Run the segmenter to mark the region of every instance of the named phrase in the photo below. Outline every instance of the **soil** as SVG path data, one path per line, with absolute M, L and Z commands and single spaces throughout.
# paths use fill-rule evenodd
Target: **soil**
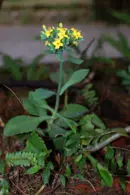
M 38 192 L 41 188 L 41 195 L 85 195 L 89 194 L 106 195 L 117 195 L 126 195 L 130 193 L 130 188 L 128 182 L 127 185 L 126 192 L 122 191 L 119 183 L 118 174 L 117 172 L 117 177 L 115 177 L 114 183 L 112 188 L 101 187 L 98 176 L 93 168 L 88 164 L 87 164 L 85 168 L 86 182 L 82 182 L 75 180 L 70 179 L 65 189 L 61 186 L 55 175 L 49 186 L 43 186 L 41 173 L 29 176 L 24 174 L 24 169 L 20 167 L 14 169 L 12 168 L 8 169 L 7 172 L 6 177 L 9 182 L 10 186 L 10 191 L 9 195 L 38 195 Z M 96 71 L 95 77 L 91 82 L 93 83 L 96 89 L 99 96 L 100 102 L 98 106 L 93 109 L 104 121 L 108 127 L 127 127 L 130 123 L 130 110 L 129 112 L 130 104 L 130 97 L 128 93 L 124 90 L 120 84 L 120 80 L 115 76 L 115 70 L 119 64 L 116 63 L 115 68 L 111 67 L 112 71 L 108 71 L 109 67 L 108 65 L 108 69 L 104 69 L 105 65 L 97 64 L 94 68 L 95 73 Z M 2 134 L 2 121 L 5 123 L 12 117 L 26 113 L 16 97 L 6 88 L 2 87 L 0 89 L 0 109 L 1 127 L 0 129 Z M 9 138 L 7 142 L 3 142 L 3 138 L 1 135 L 0 140 L 0 148 L 4 149 L 5 154 L 8 151 L 14 151 L 19 150 L 23 147 L 22 143 L 14 138 Z M 23 86 L 25 87 L 10 87 L 20 97 L 26 96 L 28 92 L 31 88 Z M 122 138 L 113 143 L 115 147 L 121 147 L 129 149 L 129 138 Z M 77 95 L 74 101 L 79 102 L 84 104 L 84 100 L 82 97 Z M 75 86 L 77 92 L 83 86 L 82 84 Z M 124 156 L 130 157 L 129 152 L 125 152 Z M 102 153 L 98 153 L 98 158 L 101 159 L 102 157 Z

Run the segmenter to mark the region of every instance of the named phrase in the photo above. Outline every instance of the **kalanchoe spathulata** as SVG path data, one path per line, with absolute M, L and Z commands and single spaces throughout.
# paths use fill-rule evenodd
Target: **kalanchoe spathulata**
M 83 40 L 83 36 L 82 36 L 80 31 L 74 28 L 68 29 L 63 27 L 62 23 L 61 23 L 57 26 L 59 27 L 49 27 L 47 28 L 44 24 L 43 26 L 43 30 L 41 32 L 41 39 L 52 53 L 62 53 L 67 47 L 71 46 L 78 45 L 81 40 Z

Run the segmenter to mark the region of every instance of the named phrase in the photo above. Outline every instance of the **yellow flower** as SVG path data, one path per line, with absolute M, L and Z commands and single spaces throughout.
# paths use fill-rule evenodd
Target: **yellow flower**
M 83 37 L 83 35 L 82 37 L 81 32 L 74 28 L 71 28 L 73 37 L 76 39 L 84 38 Z
M 47 27 L 44 25 L 42 26 L 43 30 L 42 32 L 41 30 L 41 40 L 44 41 L 45 45 L 48 46 L 52 53 L 57 53 L 56 49 L 57 50 L 61 49 L 66 50 L 67 47 L 71 45 L 73 45 L 77 46 L 82 39 L 84 37 L 81 34 L 81 32 L 75 28 L 73 28 L 69 29 L 64 27 L 62 23 L 59 23 L 57 27 Z
M 45 41 L 45 44 L 46 46 L 49 45 L 51 44 L 47 41 Z
M 68 29 L 64 28 L 59 28 L 58 26 L 57 31 L 58 29 L 59 33 L 66 33 L 66 30 Z
M 48 37 L 50 37 L 53 30 L 52 28 L 47 28 L 49 29 L 45 31 L 45 35 Z
M 63 24 L 61 23 L 59 23 L 59 27 L 62 28 L 63 26 Z
M 79 42 L 75 41 L 74 40 L 73 45 L 77 46 L 79 44 L 77 43 Z
M 42 27 L 46 32 L 46 26 L 44 25 Z
M 53 44 L 55 47 L 55 49 L 58 49 L 63 46 L 63 44 L 60 39 L 56 39 L 53 43 Z
M 69 38 L 65 31 L 62 31 L 58 33 L 59 40 L 60 39 Z

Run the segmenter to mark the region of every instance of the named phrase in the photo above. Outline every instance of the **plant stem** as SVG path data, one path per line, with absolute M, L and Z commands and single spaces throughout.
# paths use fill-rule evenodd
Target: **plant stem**
M 62 78 L 63 74 L 62 76 L 63 72 L 63 61 L 61 58 L 59 68 L 59 74 L 58 87 L 56 97 L 55 111 L 56 112 L 57 112 L 59 107 L 60 99 L 60 92 L 62 84 Z
M 63 74 L 62 76 L 63 72 L 63 59 L 61 54 L 59 57 L 59 63 L 60 61 L 59 68 L 59 74 L 58 87 L 56 95 L 56 101 L 54 111 L 52 115 L 51 119 L 49 123 L 51 129 L 51 126 L 55 117 L 56 114 L 59 108 L 60 100 L 60 92 L 62 84 L 62 78 Z
M 86 152 L 93 153 L 91 152 L 96 152 L 101 149 L 103 148 L 114 141 L 118 139 L 122 136 L 120 133 L 115 133 L 115 134 L 108 138 L 104 141 L 98 144 L 90 146 L 92 145 L 90 145 L 86 148 Z M 126 133 L 130 133 L 130 126 L 129 126 L 124 129 Z

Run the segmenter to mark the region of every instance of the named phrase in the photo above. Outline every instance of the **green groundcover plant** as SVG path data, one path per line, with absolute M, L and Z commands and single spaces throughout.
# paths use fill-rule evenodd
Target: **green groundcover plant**
M 29 66 L 25 68 L 25 66 L 23 69 L 23 65 L 25 65 L 25 64 L 21 58 L 15 59 L 14 60 L 11 56 L 3 54 L 3 63 L 6 68 L 6 71 L 10 73 L 11 73 L 11 75 L 12 79 L 17 81 L 24 80 L 40 80 L 42 78 L 46 78 L 48 76 L 48 72 L 44 65 L 42 63 L 42 66 L 38 66 L 40 62 L 44 56 L 44 54 L 40 54 L 33 59 L 31 63 L 26 66 Z
M 130 61 L 130 47 L 129 42 L 126 36 L 122 32 L 118 32 L 116 38 L 112 36 L 108 35 L 102 35 L 99 41 L 103 43 L 102 44 L 106 42 L 107 43 L 111 45 L 113 47 L 119 52 L 120 52 L 121 56 L 125 61 L 129 63 Z M 122 86 L 130 93 L 130 64 L 127 69 L 124 67 L 126 69 L 122 69 L 117 71 L 117 76 L 120 78 Z M 129 26 L 130 26 L 130 15 L 129 13 L 125 13 L 113 12 L 112 15 L 117 18 L 124 22 Z
M 29 92 L 28 97 L 23 102 L 23 106 L 28 114 L 17 116 L 9 120 L 4 129 L 4 137 L 15 136 L 24 142 L 25 146 L 23 150 L 6 154 L 5 161 L 6 165 L 13 167 L 22 166 L 26 168 L 25 174 L 34 174 L 41 171 L 44 185 L 46 185 L 53 180 L 56 173 L 62 185 L 65 186 L 69 178 L 77 178 L 85 181 L 84 172 L 84 167 L 88 160 L 96 170 L 104 185 L 108 186 L 112 186 L 113 182 L 112 174 L 105 165 L 100 163 L 90 154 L 97 151 L 108 144 L 113 140 L 114 135 L 117 139 L 120 135 L 125 136 L 127 135 L 126 130 L 121 128 L 112 129 L 108 129 L 96 114 L 90 113 L 88 108 L 83 105 L 68 102 L 68 98 L 66 98 L 66 93 L 72 85 L 74 85 L 84 80 L 89 73 L 89 69 L 79 69 L 73 72 L 65 82 L 64 79 L 65 62 L 64 55 L 65 52 L 69 53 L 69 61 L 72 62 L 78 66 L 83 62 L 82 60 L 73 56 L 73 45 L 78 45 L 83 39 L 81 32 L 74 28 L 69 29 L 64 27 L 60 23 L 58 27 L 49 27 L 43 26 L 43 30 L 41 32 L 41 39 L 49 49 L 45 52 L 51 54 L 55 54 L 59 62 L 58 83 L 58 87 L 57 92 L 42 88 Z M 49 105 L 47 99 L 53 97 L 55 97 L 55 106 L 54 108 Z M 65 99 L 64 104 L 60 104 L 61 97 Z M 57 162 L 54 157 L 54 156 L 61 156 Z M 73 167 L 77 167 L 78 172 L 76 174 Z

